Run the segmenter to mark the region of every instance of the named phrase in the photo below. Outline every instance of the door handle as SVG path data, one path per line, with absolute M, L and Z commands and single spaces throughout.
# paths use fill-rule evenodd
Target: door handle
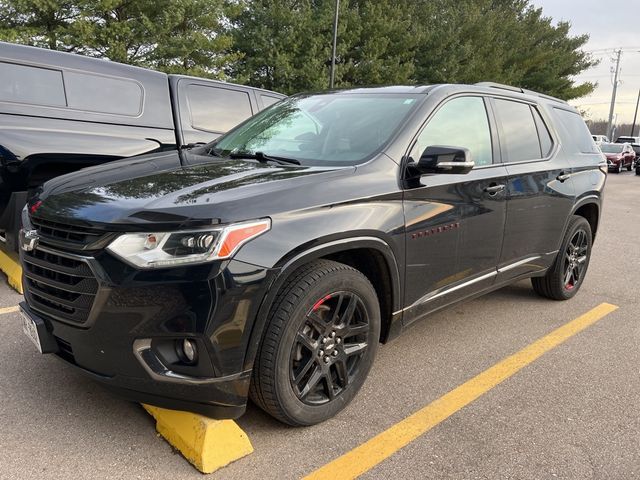
M 561 172 L 556 178 L 558 181 L 563 182 L 570 178 L 570 174 L 564 173 L 566 172 Z
M 488 193 L 489 195 L 494 196 L 501 192 L 505 190 L 505 185 L 501 184 L 499 185 L 493 184 L 489 186 L 484 188 L 484 192 Z

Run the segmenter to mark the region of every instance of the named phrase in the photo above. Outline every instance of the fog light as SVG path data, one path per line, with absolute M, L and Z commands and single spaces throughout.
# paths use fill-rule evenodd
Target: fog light
M 176 341 L 176 349 L 179 357 L 182 362 L 189 364 L 195 364 L 197 360 L 197 346 L 195 341 L 190 339 L 184 339 L 181 341 Z

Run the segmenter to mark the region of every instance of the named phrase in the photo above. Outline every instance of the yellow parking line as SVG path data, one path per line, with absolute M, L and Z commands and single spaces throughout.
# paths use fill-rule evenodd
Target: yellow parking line
M 491 367 L 368 441 L 306 476 L 303 480 L 317 480 L 354 479 L 373 468 L 399 450 L 487 392 L 566 340 L 593 324 L 618 308 L 614 305 L 603 303 L 586 313 L 562 326 Z
M 8 307 L 0 308 L 0 315 L 10 313 L 16 312 L 20 309 L 19 308 L 18 306 L 11 306 L 13 307 Z

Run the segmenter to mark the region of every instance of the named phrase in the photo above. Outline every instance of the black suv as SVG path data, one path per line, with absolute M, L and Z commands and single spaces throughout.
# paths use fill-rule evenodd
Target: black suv
M 29 202 L 24 212 L 21 246 L 26 303 L 21 304 L 26 330 L 43 352 L 53 352 L 93 378 L 132 399 L 161 406 L 203 413 L 217 418 L 236 418 L 244 412 L 248 397 L 277 419 L 292 425 L 309 425 L 325 420 L 344 408 L 363 385 L 379 345 L 431 312 L 531 276 L 536 292 L 557 301 L 572 298 L 583 284 L 600 216 L 606 166 L 580 115 L 565 102 L 528 91 L 491 84 L 358 89 L 295 96 L 265 110 L 208 145 L 190 150 L 184 161 L 173 151 L 90 168 L 49 181 Z

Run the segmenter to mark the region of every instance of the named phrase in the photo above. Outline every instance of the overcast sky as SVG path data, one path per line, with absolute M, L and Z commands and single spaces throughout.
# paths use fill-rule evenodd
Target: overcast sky
M 608 118 L 612 89 L 611 59 L 614 55 L 613 50 L 622 47 L 623 51 L 621 59 L 621 83 L 618 90 L 615 112 L 617 116 L 617 123 L 632 123 L 638 93 L 640 86 L 640 0 L 531 0 L 532 5 L 543 8 L 543 13 L 556 21 L 565 20 L 570 22 L 572 35 L 587 33 L 591 38 L 584 48 L 601 61 L 599 65 L 582 73 L 576 79 L 580 81 L 599 82 L 596 89 L 591 95 L 569 102 L 575 106 L 588 112 L 590 119 L 604 119 Z

